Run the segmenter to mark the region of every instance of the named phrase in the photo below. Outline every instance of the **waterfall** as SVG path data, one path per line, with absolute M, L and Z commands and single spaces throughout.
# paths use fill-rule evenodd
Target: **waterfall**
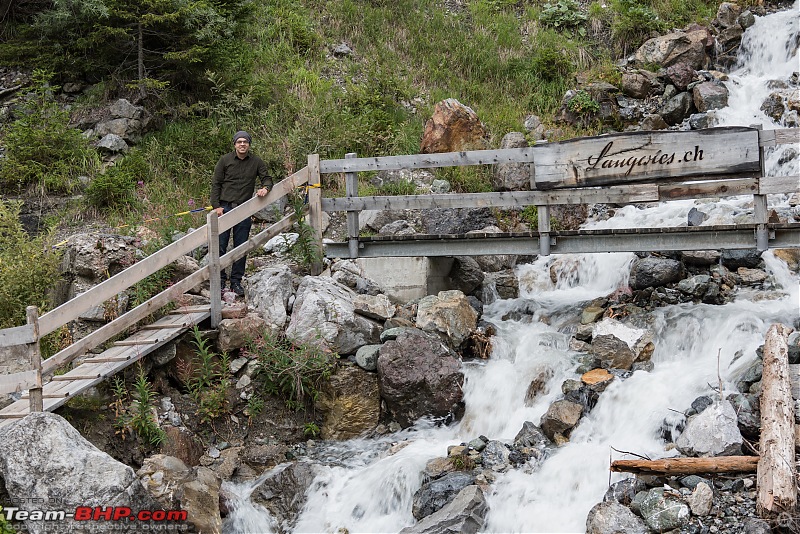
M 422 485 L 422 470 L 430 459 L 446 455 L 447 447 L 485 435 L 492 439 L 512 440 L 525 421 L 538 422 L 551 403 L 560 397 L 563 380 L 579 378 L 568 343 L 582 308 L 593 299 L 625 287 L 633 253 L 543 257 L 516 269 L 521 291 L 518 299 L 498 300 L 484 307 L 484 317 L 498 326 L 491 359 L 464 363 L 466 412 L 460 423 L 443 428 L 421 422 L 413 428 L 375 440 L 360 439 L 331 445 L 327 455 L 340 461 L 319 462 L 320 474 L 307 492 L 307 501 L 293 532 L 396 532 L 416 522 L 411 512 L 413 494 Z M 656 458 L 672 455 L 660 435 L 661 425 L 677 410 L 684 411 L 697 396 L 709 393 L 709 384 L 723 383 L 725 393 L 732 392 L 737 379 L 753 360 L 768 328 L 774 322 L 794 323 L 798 315 L 798 279 L 769 251 L 762 256 L 776 288 L 766 299 L 750 301 L 745 294 L 725 305 L 684 304 L 661 307 L 650 314 L 655 335 L 652 372 L 637 371 L 625 380 L 616 380 L 602 393 L 596 406 L 580 422 L 566 442 L 536 468 L 515 469 L 499 474 L 487 497 L 489 507 L 484 532 L 584 532 L 588 512 L 603 496 L 609 485 L 609 462 L 625 450 Z M 780 127 L 758 109 L 769 92 L 769 79 L 787 79 L 797 68 L 798 5 L 791 10 L 760 18 L 744 35 L 740 63 L 728 82 L 730 107 L 716 113 L 720 125 Z M 610 219 L 588 223 L 587 228 L 682 226 L 696 201 L 675 201 L 645 208 L 622 207 Z M 711 224 L 726 224 L 751 207 L 752 196 L 702 204 Z M 261 518 L 264 530 L 250 530 L 245 522 L 251 515 L 264 516 L 265 512 L 242 501 L 226 523 L 227 533 L 272 532 L 273 523 Z M 527 405 L 524 401 L 529 383 L 546 371 L 550 377 L 539 395 Z M 798 174 L 796 158 L 786 169 L 777 167 L 777 157 L 769 159 L 769 174 Z M 531 321 L 503 320 L 509 312 L 522 308 Z M 556 282 L 550 279 L 549 269 L 560 261 Z M 240 485 L 238 491 L 246 502 L 247 489 Z M 407 443 L 403 448 L 387 446 L 391 442 Z M 614 475 L 613 482 L 626 475 Z

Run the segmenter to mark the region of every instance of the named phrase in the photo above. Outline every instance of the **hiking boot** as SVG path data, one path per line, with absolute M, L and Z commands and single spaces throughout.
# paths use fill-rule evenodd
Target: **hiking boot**
M 240 282 L 238 281 L 231 281 L 231 284 L 230 289 L 238 296 L 244 296 L 244 290 Z

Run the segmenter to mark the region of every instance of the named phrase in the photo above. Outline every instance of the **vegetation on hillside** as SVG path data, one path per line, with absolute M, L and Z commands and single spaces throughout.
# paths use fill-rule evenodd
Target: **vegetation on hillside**
M 697 0 L 552 0 L 548 1 L 470 0 L 460 3 L 413 0 L 266 0 L 262 1 L 202 0 L 189 3 L 177 0 L 27 0 L 7 9 L 0 32 L 0 65 L 37 70 L 31 95 L 20 98 L 9 119 L 0 123 L 0 192 L 5 197 L 22 191 L 60 194 L 83 191 L 83 201 L 62 218 L 73 222 L 101 215 L 109 226 L 134 228 L 144 220 L 167 241 L 173 232 L 201 223 L 198 217 L 170 217 L 207 204 L 212 169 L 219 156 L 230 149 L 230 133 L 243 128 L 253 133 L 253 150 L 265 159 L 277 179 L 303 167 L 310 152 L 332 159 L 354 151 L 360 156 L 417 153 L 424 124 L 438 101 L 452 97 L 473 108 L 491 133 L 493 147 L 510 131 L 521 131 L 525 116 L 536 113 L 550 127 L 566 90 L 575 86 L 576 74 L 587 80 L 619 81 L 614 59 L 637 48 L 650 34 L 712 18 L 718 4 Z M 111 98 L 124 97 L 147 107 L 164 126 L 148 135 L 120 163 L 104 171 L 94 150 L 69 124 L 68 113 L 51 99 L 59 84 L 75 81 L 91 85 L 71 108 L 94 107 Z M 489 191 L 489 169 L 469 167 L 437 170 L 458 191 Z M 340 194 L 341 180 L 329 176 L 325 194 Z M 598 132 L 596 127 L 588 131 L 562 129 L 564 138 Z M 343 43 L 351 52 L 333 53 Z

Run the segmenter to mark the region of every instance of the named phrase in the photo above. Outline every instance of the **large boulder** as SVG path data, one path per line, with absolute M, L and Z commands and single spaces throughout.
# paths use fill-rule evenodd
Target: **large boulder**
M 456 99 L 451 98 L 439 102 L 435 105 L 432 117 L 426 122 L 420 146 L 420 153 L 436 153 L 488 149 L 488 132 L 486 128 L 472 109 L 462 104 Z
M 455 348 L 459 347 L 476 327 L 478 314 L 470 304 L 464 293 L 458 290 L 439 292 L 437 296 L 429 295 L 420 300 L 417 310 L 416 323 L 417 327 L 425 331 L 437 333 L 451 345 Z
M 473 474 L 462 472 L 453 472 L 446 474 L 440 478 L 432 480 L 423 484 L 414 496 L 412 508 L 412 513 L 417 520 L 424 518 L 439 510 L 452 501 L 459 492 L 465 487 L 475 483 L 475 478 Z
M 211 534 L 220 534 L 222 530 L 222 522 L 219 505 L 219 497 L 221 480 L 211 469 L 201 466 L 191 469 L 177 458 L 160 454 L 146 459 L 137 473 L 143 483 L 165 509 L 172 510 L 180 509 L 187 511 L 187 521 L 199 532 Z
M 401 530 L 399 534 L 445 534 L 449 533 L 474 534 L 483 528 L 485 518 L 488 508 L 483 492 L 478 485 L 469 485 L 462 489 L 451 502 L 436 512 L 428 516 L 414 525 Z
M 355 353 L 358 348 L 364 345 L 378 343 L 381 327 L 374 321 L 356 313 L 353 301 L 356 294 L 348 288 L 327 277 L 315 277 L 309 276 L 304 278 L 297 290 L 297 295 L 289 324 L 286 330 L 286 337 L 296 343 L 311 343 L 344 355 Z
M 425 416 L 439 418 L 460 417 L 463 411 L 462 400 L 463 395 L 462 388 L 464 377 L 460 369 L 461 363 L 455 354 L 437 338 L 414 328 L 406 328 L 401 331 L 396 339 L 387 341 L 381 348 L 377 366 L 381 396 L 384 400 L 389 411 L 403 428 L 410 426 L 418 419 Z
M 377 374 L 365 371 L 356 365 L 343 362 L 322 389 L 315 403 L 316 408 L 320 410 L 324 416 L 321 432 L 321 439 L 342 440 L 356 437 L 375 428 L 380 416 L 380 395 Z
M 740 455 L 742 451 L 743 438 L 737 423 L 737 413 L 730 402 L 726 400 L 714 404 L 696 415 L 689 418 L 683 431 L 676 441 L 676 447 L 682 453 L 688 456 L 699 456 L 706 457 L 736 455 Z
M 639 48 L 635 54 L 635 59 L 638 65 L 656 64 L 663 67 L 667 67 L 679 63 L 684 63 L 697 70 L 707 67 L 708 57 L 706 53 L 704 40 L 707 35 L 700 32 L 676 32 L 650 39 Z
M 141 510 L 162 509 L 140 482 L 131 468 L 117 461 L 82 437 L 78 431 L 60 416 L 47 412 L 38 412 L 0 429 L 0 474 L 13 504 L 36 503 L 35 508 L 45 510 L 74 510 L 78 507 L 129 507 L 135 513 Z M 87 533 L 96 531 L 96 522 L 67 519 L 60 523 L 63 532 Z M 45 532 L 50 522 L 26 520 L 26 526 L 30 532 Z
M 295 462 L 295 463 L 279 465 L 267 474 L 265 479 L 254 489 L 251 495 L 253 502 L 267 508 L 280 527 L 282 532 L 291 532 L 299 513 L 306 502 L 306 492 L 318 473 L 318 468 L 308 462 Z
M 288 311 L 289 300 L 293 293 L 292 274 L 288 266 L 280 266 L 275 268 L 264 269 L 246 278 L 244 284 L 248 303 L 263 319 L 270 330 L 274 333 L 282 331 L 288 318 Z
M 667 258 L 653 257 L 647 257 L 636 260 L 631 267 L 629 284 L 632 290 L 637 290 L 649 287 L 657 287 L 676 282 L 682 278 L 684 270 L 682 264 L 678 261 Z

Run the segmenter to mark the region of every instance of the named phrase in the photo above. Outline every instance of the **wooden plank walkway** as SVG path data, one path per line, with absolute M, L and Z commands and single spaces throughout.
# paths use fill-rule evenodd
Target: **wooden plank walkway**
M 64 404 L 73 397 L 138 361 L 148 354 L 171 341 L 201 322 L 210 317 L 210 306 L 179 309 L 153 323 L 142 328 L 126 339 L 115 342 L 113 346 L 101 353 L 87 358 L 79 365 L 65 374 L 53 376 L 50 381 L 42 386 L 44 411 L 53 411 Z M 21 398 L 0 411 L 0 428 L 20 419 L 29 414 L 30 402 L 26 393 Z

